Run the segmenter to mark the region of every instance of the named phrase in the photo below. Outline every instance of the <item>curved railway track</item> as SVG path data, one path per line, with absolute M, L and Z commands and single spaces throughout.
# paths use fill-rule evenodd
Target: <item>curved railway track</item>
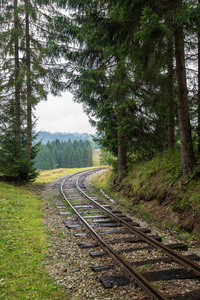
M 167 245 L 163 244 L 160 237 L 150 235 L 148 229 L 140 228 L 140 225 L 117 210 L 108 205 L 103 201 L 95 196 L 87 192 L 84 182 L 85 178 L 97 170 L 92 170 L 69 175 L 61 182 L 61 193 L 70 208 L 71 212 L 62 211 L 61 214 L 66 215 L 66 228 L 78 228 L 81 224 L 93 238 L 95 242 L 86 242 L 78 244 L 80 248 L 94 248 L 100 246 L 103 251 L 89 253 L 93 257 L 110 255 L 115 263 L 111 265 L 99 266 L 93 268 L 96 272 L 101 271 L 112 270 L 118 264 L 123 271 L 122 278 L 102 275 L 101 279 L 105 287 L 135 282 L 143 289 L 150 299 L 200 299 L 200 289 L 197 288 L 200 277 L 200 266 L 197 262 L 200 258 L 196 255 L 186 255 L 181 254 L 182 251 L 187 250 L 187 246 L 183 244 L 171 244 Z M 169 295 L 165 284 L 170 280 L 177 281 L 177 286 L 181 280 L 187 280 L 191 281 L 191 288 L 185 292 L 184 291 L 179 294 Z M 151 268 L 151 272 L 141 272 L 139 266 L 148 264 Z M 72 221 L 71 217 L 67 217 L 72 211 L 75 216 L 76 220 Z M 163 265 L 162 270 L 157 271 L 156 264 Z M 151 254 L 153 257 L 146 259 L 145 253 Z M 80 233 L 76 235 L 88 237 L 85 233 Z M 162 281 L 165 286 L 163 293 Z M 139 257 L 138 261 L 135 257 Z

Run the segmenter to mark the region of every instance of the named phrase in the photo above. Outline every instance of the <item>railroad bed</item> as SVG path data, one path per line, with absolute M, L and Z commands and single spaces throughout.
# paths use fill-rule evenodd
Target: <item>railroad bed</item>
M 98 273 L 100 280 L 105 288 L 110 288 L 118 286 L 127 286 L 127 288 L 135 286 L 139 286 L 144 292 L 143 296 L 133 299 L 200 299 L 200 257 L 193 253 L 189 253 L 187 245 L 180 243 L 172 243 L 165 245 L 162 241 L 161 235 L 157 234 L 152 234 L 150 228 L 141 228 L 140 223 L 128 217 L 119 210 L 115 208 L 115 204 L 103 194 L 99 198 L 86 190 L 85 180 L 89 175 L 98 170 L 92 170 L 69 175 L 61 182 L 61 192 L 65 201 L 56 207 L 63 218 L 64 224 L 67 229 L 75 231 L 75 236 L 81 240 L 78 244 L 80 250 L 86 252 L 94 259 L 93 272 Z M 171 293 L 174 289 L 175 294 Z

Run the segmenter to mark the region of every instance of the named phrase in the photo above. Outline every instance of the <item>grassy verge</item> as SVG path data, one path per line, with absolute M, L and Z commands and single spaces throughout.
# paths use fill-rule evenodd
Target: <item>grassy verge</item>
M 68 169 L 63 168 L 51 170 L 42 170 L 34 183 L 37 184 L 49 183 L 53 181 L 62 176 L 63 176 L 77 172 L 83 171 L 89 169 L 98 168 L 96 167 L 89 167 L 87 168 L 66 168 Z
M 64 293 L 55 286 L 46 273 L 43 261 L 48 249 L 47 234 L 42 225 L 42 206 L 41 201 L 36 194 L 32 193 L 25 187 L 17 187 L 7 183 L 0 182 L 0 219 L 1 217 L 0 243 L 0 299 L 11 299 L 15 300 L 34 299 L 59 299 L 63 298 Z M 67 299 L 66 294 L 64 299 Z
M 93 185 L 96 187 L 100 187 L 112 197 L 110 198 L 115 198 L 119 203 L 127 208 L 136 212 L 138 216 L 143 217 L 147 220 L 154 220 L 164 227 L 170 228 L 179 232 L 186 231 L 190 233 L 192 239 L 197 238 L 199 241 L 200 225 L 200 170 L 198 165 L 192 175 L 182 178 L 180 153 L 177 149 L 176 151 L 167 151 L 148 161 L 133 164 L 129 169 L 129 173 L 119 182 L 116 181 L 117 176 L 115 172 L 111 170 L 98 176 L 97 178 L 93 180 Z

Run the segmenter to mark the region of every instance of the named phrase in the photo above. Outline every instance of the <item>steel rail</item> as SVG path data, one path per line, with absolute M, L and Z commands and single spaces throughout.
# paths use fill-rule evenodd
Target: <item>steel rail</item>
M 113 219 L 119 224 L 122 225 L 127 228 L 133 233 L 139 237 L 143 238 L 148 244 L 158 249 L 162 249 L 162 251 L 166 254 L 173 260 L 177 262 L 190 270 L 192 270 L 196 275 L 200 276 L 200 265 L 199 265 L 191 260 L 182 255 L 177 253 L 172 249 L 153 238 L 145 234 L 145 233 L 131 225 L 126 222 L 115 215 L 107 209 L 95 201 L 80 188 L 78 184 L 78 180 L 77 179 L 76 186 L 77 188 L 81 194 L 91 201 L 98 207 L 102 209 Z
M 78 212 L 71 204 L 68 199 L 64 193 L 63 189 L 63 185 L 68 178 L 67 178 L 62 182 L 61 187 L 61 192 L 65 200 L 79 219 L 80 221 L 90 233 L 95 240 L 96 240 L 100 247 L 110 255 L 116 262 L 124 267 L 124 269 L 138 284 L 151 298 L 158 300 L 167 300 L 168 298 L 164 295 L 157 289 L 140 273 L 135 270 L 129 262 L 125 260 L 122 256 L 112 249 L 94 230 L 88 223 Z

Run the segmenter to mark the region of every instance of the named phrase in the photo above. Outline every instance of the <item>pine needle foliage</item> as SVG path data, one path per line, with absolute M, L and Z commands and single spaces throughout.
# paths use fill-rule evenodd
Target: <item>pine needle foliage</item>
M 195 137 L 195 132 L 199 126 L 199 105 L 195 100 L 198 93 L 198 87 L 193 83 L 198 81 L 196 69 L 190 70 L 186 68 L 193 59 L 197 62 L 198 53 L 197 40 L 199 22 L 197 17 L 199 9 L 199 1 L 160 1 L 156 0 L 150 1 L 131 1 L 111 0 L 99 1 L 66 0 L 58 2 L 64 8 L 69 8 L 71 13 L 71 25 L 75 47 L 65 55 L 71 62 L 70 68 L 66 68 L 66 76 L 69 90 L 74 94 L 74 99 L 84 105 L 86 111 L 91 119 L 91 123 L 97 125 L 98 141 L 102 147 L 110 151 L 117 157 L 118 165 L 118 177 L 121 177 L 120 172 L 127 169 L 127 162 L 133 153 L 142 159 L 152 157 L 156 152 L 175 147 L 175 142 L 180 140 L 181 146 L 182 168 L 184 177 L 193 171 L 196 163 L 194 154 L 192 132 Z M 189 64 L 184 58 L 186 49 Z M 189 98 L 185 90 L 189 90 Z M 72 36 L 69 30 L 68 37 Z

